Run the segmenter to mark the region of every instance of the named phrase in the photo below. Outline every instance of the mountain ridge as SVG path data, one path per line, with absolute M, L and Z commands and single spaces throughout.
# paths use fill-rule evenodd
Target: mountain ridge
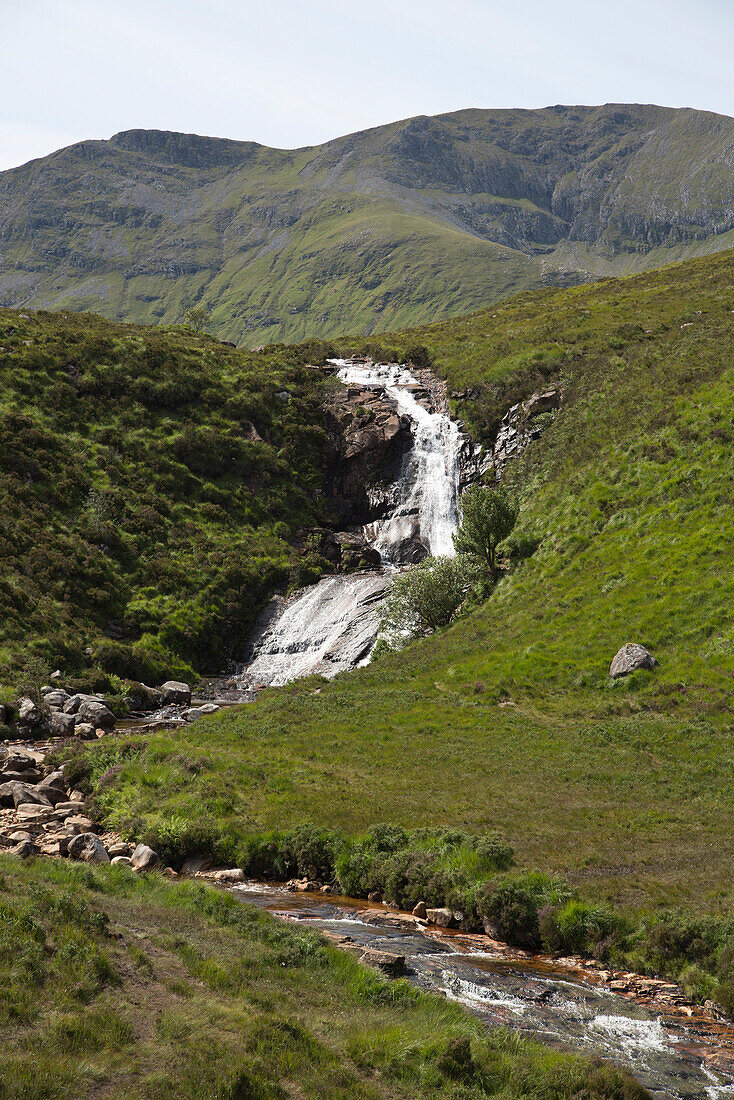
M 610 104 L 602 106 L 489 111 L 475 108 L 434 116 L 417 116 L 294 150 L 273 149 L 258 143 L 138 128 L 119 132 L 106 141 L 84 141 L 0 174 L 0 304 L 12 307 L 91 309 L 113 319 L 177 324 L 193 303 L 211 310 L 216 334 L 243 344 L 385 330 L 469 311 L 533 286 L 570 284 L 647 269 L 734 245 L 734 119 L 688 108 Z

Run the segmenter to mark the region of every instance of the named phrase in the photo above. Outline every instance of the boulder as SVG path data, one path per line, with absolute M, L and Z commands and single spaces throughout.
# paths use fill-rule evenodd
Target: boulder
M 426 919 L 432 924 L 442 927 L 450 928 L 454 925 L 455 921 L 454 915 L 451 909 L 447 907 L 442 907 L 438 908 L 426 908 Z
M 75 717 L 60 710 L 55 710 L 45 716 L 43 722 L 43 729 L 50 737 L 70 737 L 74 735 L 75 731 Z
M 91 863 L 110 863 L 109 856 L 102 843 L 94 833 L 86 832 L 75 836 L 69 841 L 67 850 L 69 857 Z
M 6 706 L 0 703 L 0 725 L 6 724 L 8 715 Z
M 110 857 L 124 856 L 128 857 L 130 853 L 130 846 L 124 842 L 113 842 L 107 846 L 107 850 Z
M 207 856 L 201 856 L 197 857 L 190 857 L 184 862 L 180 872 L 183 874 L 195 875 L 200 872 L 204 872 L 210 870 L 213 865 L 213 860 Z
M 658 665 L 658 661 L 645 647 L 638 643 L 628 643 L 622 646 L 613 659 L 609 671 L 610 677 L 615 679 L 629 674 L 638 669 L 654 670 Z
M 100 700 L 92 699 L 88 699 L 81 703 L 77 712 L 77 719 L 81 719 L 83 723 L 91 723 L 95 728 L 100 728 L 104 730 L 112 729 L 115 724 L 115 716 L 106 704 Z
M 49 776 L 46 779 L 36 785 L 34 789 L 38 793 L 44 796 L 52 806 L 56 807 L 58 804 L 66 802 L 68 796 L 63 787 L 59 787 L 56 783 L 49 781 Z
M 82 693 L 77 693 L 67 699 L 67 700 L 63 705 L 64 712 L 68 714 L 76 714 L 83 702 L 92 697 Z
M 29 783 L 15 781 L 0 785 L 0 806 L 12 806 L 17 807 L 23 804 L 31 804 L 51 808 L 51 802 L 44 792 L 40 792 Z
M 246 881 L 246 877 L 244 871 L 240 868 L 232 868 L 230 869 L 224 869 L 213 872 L 210 877 L 213 881 L 222 882 L 240 883 Z
M 142 843 L 137 845 L 131 858 L 131 865 L 134 870 L 139 871 L 147 871 L 155 869 L 160 863 L 160 858 L 157 853 L 148 846 Z
M 126 701 L 130 710 L 145 713 L 150 713 L 160 708 L 163 704 L 164 699 L 162 691 L 151 687 L 141 682 L 131 684 L 126 693 Z
M 112 865 L 122 865 L 131 866 L 131 859 L 129 856 L 121 855 L 116 855 L 112 857 L 111 862 Z
M 84 721 L 79 722 L 75 722 L 74 729 L 74 736 L 81 740 L 92 740 L 96 739 L 96 732 L 94 724 Z
M 31 841 L 23 840 L 13 847 L 7 850 L 7 854 L 16 856 L 22 859 L 30 858 L 38 853 L 38 850 L 35 844 Z
M 50 707 L 57 707 L 62 708 L 70 697 L 68 693 L 62 690 L 55 688 L 51 688 L 44 692 L 44 703 Z
M 213 703 L 207 703 L 200 706 L 187 709 L 183 714 L 183 718 L 187 721 L 193 721 L 201 717 L 214 713 L 220 709 L 218 705 Z
M 427 909 L 424 901 L 419 901 L 415 906 L 412 911 L 412 915 L 421 919 L 427 919 Z
M 18 708 L 18 722 L 23 725 L 33 728 L 40 724 L 42 716 L 40 708 L 30 698 L 24 698 L 20 700 Z
M 385 974 L 391 977 L 397 977 L 401 975 L 405 972 L 405 956 L 391 953 L 370 948 L 365 948 L 360 956 L 360 961 L 374 968 L 378 969 Z
M 191 701 L 191 689 L 186 683 L 174 681 L 167 681 L 161 687 L 164 705 L 175 704 L 189 706 Z

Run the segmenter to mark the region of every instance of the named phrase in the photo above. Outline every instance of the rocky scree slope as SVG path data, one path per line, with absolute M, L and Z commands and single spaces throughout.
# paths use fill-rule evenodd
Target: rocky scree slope
M 733 119 L 686 109 L 611 104 L 600 107 L 557 106 L 539 110 L 467 110 L 430 118 L 421 116 L 339 138 L 321 146 L 285 152 L 246 142 L 134 129 L 104 141 L 86 141 L 0 175 L 0 304 L 99 311 L 111 319 L 174 323 L 182 320 L 187 307 L 196 303 L 211 309 L 217 334 L 247 345 L 348 331 L 368 333 L 459 313 L 531 286 L 575 282 L 659 266 L 673 260 L 729 247 L 734 242 Z

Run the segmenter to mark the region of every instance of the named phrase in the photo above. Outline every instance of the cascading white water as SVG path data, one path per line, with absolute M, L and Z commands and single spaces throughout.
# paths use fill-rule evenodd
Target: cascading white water
M 366 364 L 334 359 L 342 382 L 383 390 L 401 414 L 410 419 L 413 444 L 406 455 L 394 491 L 394 504 L 387 515 L 364 530 L 388 570 L 382 573 L 330 576 L 298 593 L 280 607 L 253 641 L 253 658 L 240 678 L 244 686 L 277 686 L 314 673 L 331 677 L 365 660 L 378 631 L 377 607 L 391 581 L 391 569 L 402 560 L 401 551 L 407 542 L 419 543 L 433 555 L 454 555 L 453 536 L 457 526 L 462 436 L 458 426 L 444 413 L 432 413 L 416 400 L 415 391 L 421 388 L 412 374 L 399 364 Z
M 397 504 L 389 516 L 371 525 L 366 532 L 385 562 L 392 563 L 397 552 L 406 539 L 417 538 L 433 556 L 454 554 L 453 537 L 458 521 L 458 500 L 462 436 L 457 424 L 444 413 L 429 412 L 414 396 L 415 378 L 405 367 L 395 364 L 364 365 L 335 359 L 341 381 L 384 390 L 401 414 L 410 418 L 413 444 L 405 458 L 396 490 Z

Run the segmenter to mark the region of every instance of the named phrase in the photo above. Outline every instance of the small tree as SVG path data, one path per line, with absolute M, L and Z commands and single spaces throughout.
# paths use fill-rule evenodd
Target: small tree
M 465 555 L 490 572 L 493 581 L 497 580 L 498 572 L 496 553 L 498 545 L 509 536 L 515 525 L 519 510 L 503 491 L 474 484 L 461 497 L 462 521 L 459 529 L 453 538 L 457 553 Z
M 408 571 L 397 576 L 388 595 L 381 608 L 380 615 L 381 630 L 391 639 L 396 640 L 401 636 L 424 636 L 449 623 L 464 600 L 467 588 L 467 580 L 461 564 L 457 559 L 445 557 L 429 557 Z
M 201 333 L 211 324 L 212 318 L 210 313 L 205 307 L 197 306 L 188 308 L 185 315 L 186 325 L 197 333 Z

